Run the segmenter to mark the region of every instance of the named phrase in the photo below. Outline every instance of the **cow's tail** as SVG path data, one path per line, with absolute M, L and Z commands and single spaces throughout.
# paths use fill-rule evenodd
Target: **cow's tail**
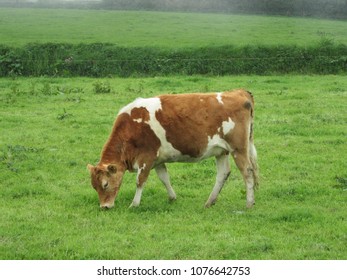
M 251 116 L 250 120 L 250 124 L 249 143 L 249 158 L 251 165 L 253 176 L 254 183 L 254 187 L 257 188 L 259 187 L 259 170 L 257 162 L 257 152 L 254 143 L 254 100 L 253 95 L 249 92 L 248 91 L 251 100 L 250 100 L 252 105 L 250 109 Z

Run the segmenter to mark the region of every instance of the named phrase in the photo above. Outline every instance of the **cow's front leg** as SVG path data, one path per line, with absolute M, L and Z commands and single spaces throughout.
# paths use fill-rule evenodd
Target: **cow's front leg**
M 137 176 L 136 187 L 136 192 L 133 200 L 130 206 L 131 207 L 137 207 L 140 205 L 142 193 L 143 189 L 150 172 L 150 167 L 144 163 L 138 170 Z

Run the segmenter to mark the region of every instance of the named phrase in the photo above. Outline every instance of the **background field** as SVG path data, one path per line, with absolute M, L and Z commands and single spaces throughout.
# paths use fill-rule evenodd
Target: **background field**
M 280 45 L 287 45 L 310 46 L 315 44 L 323 38 L 339 43 L 347 44 L 347 21 L 328 20 L 305 18 L 266 16 L 257 16 L 217 14 L 176 13 L 154 12 L 78 10 L 32 9 L 17 9 L 1 8 L 0 13 L 0 43 L 13 46 L 22 46 L 29 43 L 110 43 L 125 47 L 147 47 L 176 48 L 199 47 L 259 45 L 273 46 Z
M 284 74 L 340 74 L 347 73 L 347 22 L 342 21 L 266 16 L 256 16 L 216 14 L 204 14 L 182 13 L 69 10 L 39 9 L 2 9 L 0 13 L 0 75 L 6 77 L 16 76 L 101 77 L 157 76 L 206 74 L 210 75 L 259 74 L 263 75 Z
M 171 76 L 171 77 L 115 79 L 97 79 L 77 78 L 73 79 L 39 78 L 0 79 L 0 179 L 1 191 L 0 220 L 0 259 L 347 259 L 347 225 L 346 214 L 347 192 L 346 140 L 347 82 L 344 76 L 237 76 L 233 77 Z M 137 209 L 128 209 L 134 194 L 135 186 L 135 174 L 126 175 L 114 209 L 107 211 L 99 210 L 97 195 L 90 185 L 86 164 L 98 162 L 101 149 L 108 136 L 116 113 L 123 105 L 139 96 L 145 97 L 165 92 L 169 93 L 219 91 L 241 87 L 252 90 L 256 101 L 255 143 L 258 150 L 261 173 L 261 188 L 256 194 L 256 206 L 250 210 L 245 209 L 245 194 L 241 177 L 234 166 L 232 174 L 216 205 L 209 209 L 202 208 L 214 183 L 215 169 L 213 159 L 196 164 L 172 164 L 168 166 L 178 198 L 175 203 L 168 203 L 166 191 L 153 173 L 150 178 L 144 192 L 141 206 Z

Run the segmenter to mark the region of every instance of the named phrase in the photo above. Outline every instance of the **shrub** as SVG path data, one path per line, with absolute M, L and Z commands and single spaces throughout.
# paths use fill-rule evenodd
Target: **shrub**
M 109 82 L 108 81 L 104 82 L 98 81 L 94 83 L 93 82 L 94 93 L 98 94 L 109 93 L 111 92 L 111 87 Z

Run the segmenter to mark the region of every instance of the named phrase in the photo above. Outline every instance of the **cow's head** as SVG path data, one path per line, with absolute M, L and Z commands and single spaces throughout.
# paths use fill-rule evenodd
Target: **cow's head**
M 99 197 L 100 207 L 103 208 L 113 208 L 115 199 L 118 193 L 122 182 L 123 172 L 117 171 L 117 166 L 113 164 L 103 165 L 99 165 L 95 166 L 88 164 L 87 168 L 89 169 L 91 176 L 91 182 L 93 187 L 97 192 Z

